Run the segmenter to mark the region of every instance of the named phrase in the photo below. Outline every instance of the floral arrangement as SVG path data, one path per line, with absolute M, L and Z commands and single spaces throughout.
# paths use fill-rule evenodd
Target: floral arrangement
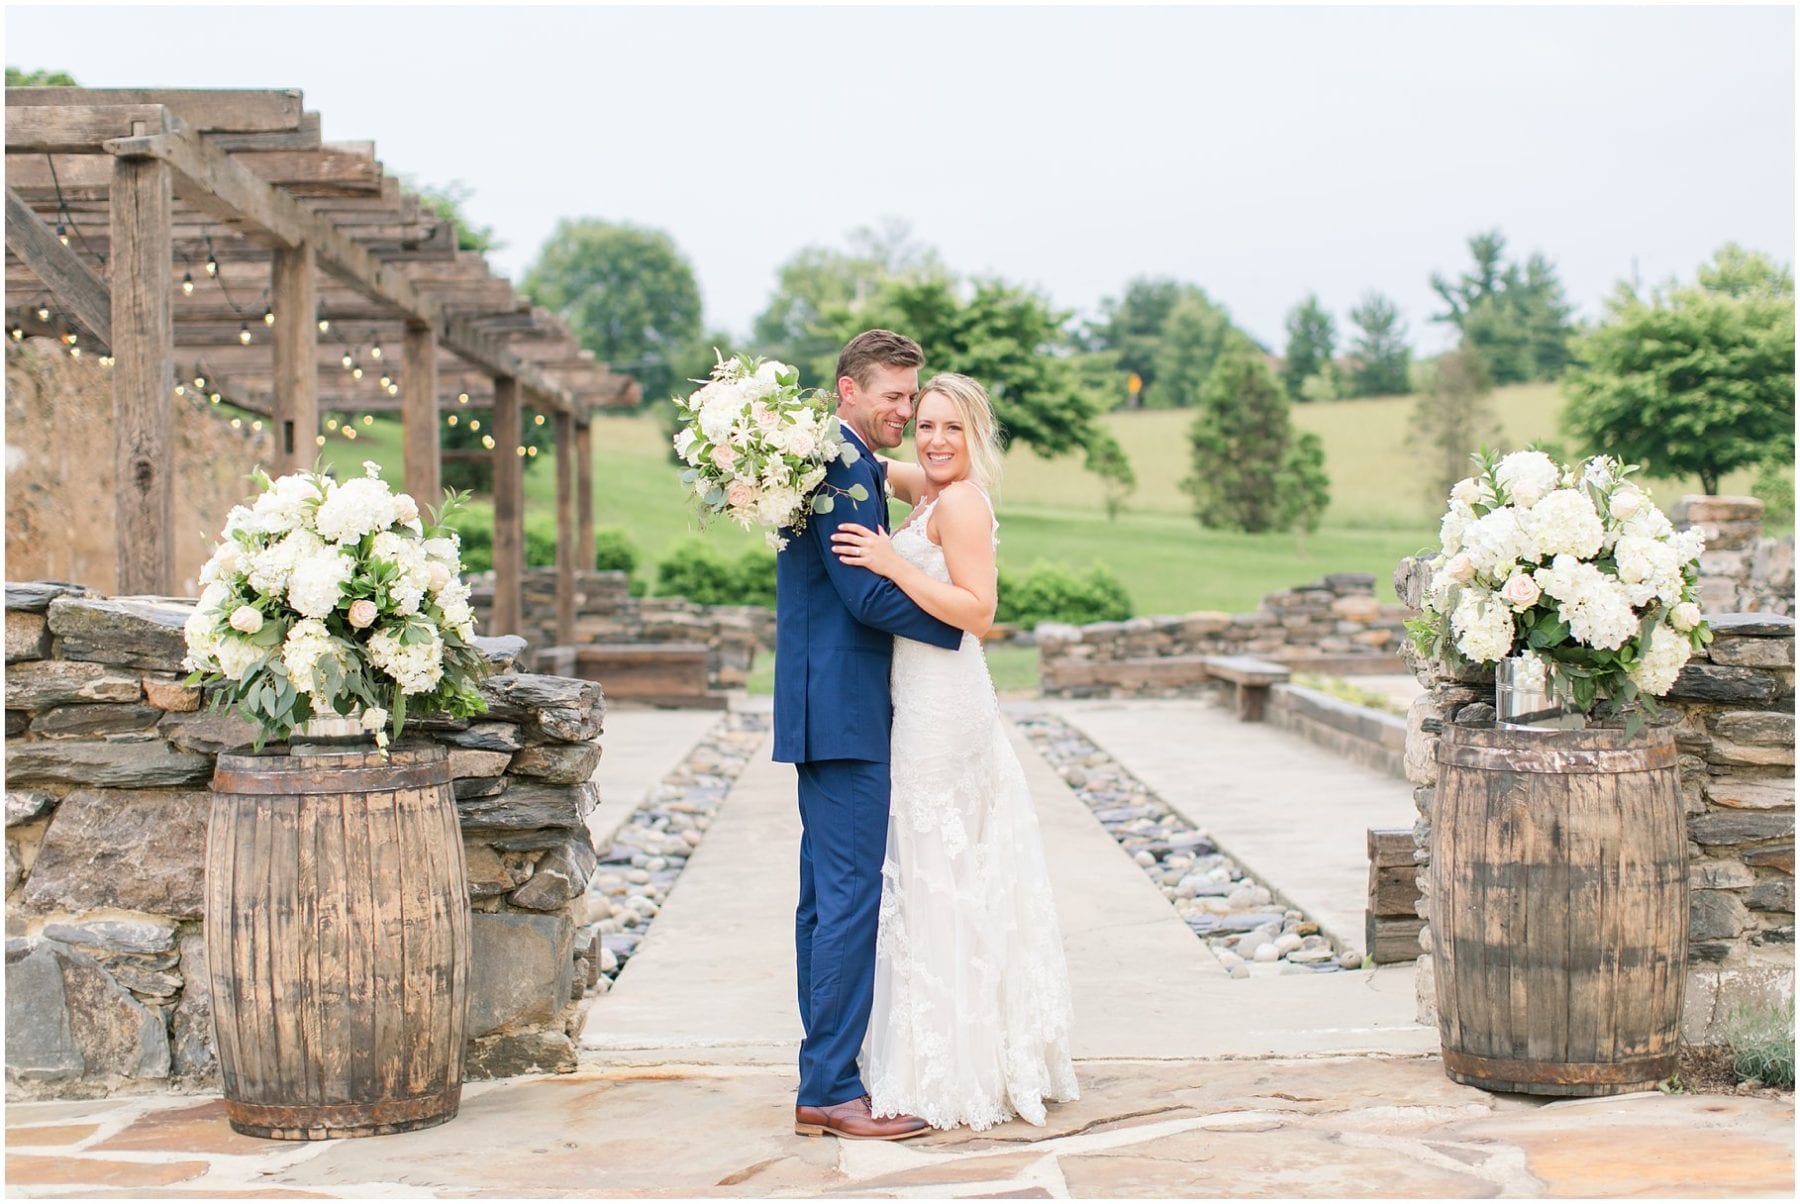
M 702 522 L 722 514 L 747 530 L 761 524 L 767 545 L 779 552 L 788 545 L 780 530 L 802 531 L 810 514 L 830 512 L 840 491 L 860 502 L 868 499 L 868 492 L 860 483 L 844 491 L 823 485 L 827 464 L 835 460 L 850 466 L 861 457 L 856 445 L 844 437 L 829 394 L 799 388 L 797 369 L 785 364 L 740 356 L 719 358 L 708 381 L 689 397 L 673 399 L 684 421 L 673 442 L 676 452 L 688 466 L 680 477 L 697 498 Z
M 338 482 L 316 470 L 272 480 L 259 469 L 252 478 L 263 492 L 250 505 L 231 509 L 219 543 L 199 575 L 204 589 L 186 629 L 188 684 L 211 687 L 213 708 L 233 712 L 259 726 L 258 750 L 267 739 L 285 740 L 313 716 L 360 714 L 361 727 L 385 751 L 390 727 L 397 739 L 410 711 L 461 718 L 485 711 L 477 686 L 489 668 L 475 646 L 468 586 L 459 578 L 459 537 L 442 524 L 465 500 L 452 491 L 428 527 L 410 495 L 392 493 L 370 460 L 364 477 Z
M 1677 532 L 1647 494 L 1628 478 L 1638 469 L 1602 455 L 1570 470 L 1539 451 L 1516 452 L 1497 459 L 1485 450 L 1473 457 L 1480 471 L 1454 485 L 1440 530 L 1441 550 L 1433 560 L 1423 616 L 1407 624 L 1418 651 L 1454 664 L 1489 663 L 1520 655 L 1527 675 L 1541 674 L 1552 698 L 1583 713 L 1631 714 L 1630 729 L 1641 723 L 1637 707 L 1655 714 L 1654 698 L 1670 689 L 1692 653 L 1712 640 L 1694 596 L 1702 538 L 1692 530 Z

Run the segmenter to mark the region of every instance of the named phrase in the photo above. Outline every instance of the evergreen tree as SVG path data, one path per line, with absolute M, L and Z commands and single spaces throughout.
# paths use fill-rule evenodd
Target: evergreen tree
M 1394 303 L 1379 292 L 1369 292 L 1351 312 L 1350 318 L 1358 330 L 1351 344 L 1351 352 L 1357 362 L 1352 377 L 1352 396 L 1379 396 L 1403 394 L 1410 390 L 1410 368 L 1411 352 L 1406 339 L 1406 328 Z
M 1288 314 L 1285 325 L 1288 336 L 1283 369 L 1283 379 L 1290 397 L 1302 398 L 1306 381 L 1323 370 L 1331 361 L 1336 337 L 1335 324 L 1331 316 L 1320 305 L 1315 294 L 1311 294 Z
M 1263 355 L 1245 338 L 1237 335 L 1224 349 L 1200 393 L 1198 411 L 1190 430 L 1192 474 L 1181 486 L 1193 498 L 1195 516 L 1203 526 L 1256 533 L 1316 522 L 1326 499 L 1321 447 L 1316 439 L 1295 441 L 1291 425 L 1289 401 Z

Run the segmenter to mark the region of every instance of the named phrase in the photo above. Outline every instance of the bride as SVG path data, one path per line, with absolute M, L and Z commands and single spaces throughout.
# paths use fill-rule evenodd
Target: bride
M 834 534 L 833 549 L 841 559 L 889 578 L 928 613 L 965 631 L 960 647 L 951 651 L 897 637 L 892 668 L 892 795 L 879 915 L 873 1012 L 861 1059 L 875 1117 L 912 1113 L 940 1130 L 964 1124 L 979 1131 L 1017 1116 L 1040 1126 L 1046 1120 L 1045 1102 L 1079 1098 L 1070 1052 L 1072 1012 L 1068 979 L 1033 803 L 999 708 L 978 637 L 992 625 L 996 601 L 996 522 L 985 487 L 998 478 L 996 423 L 984 389 L 967 376 L 940 373 L 924 386 L 916 410 L 916 464 L 889 463 L 891 491 L 913 507 L 909 521 L 891 536 L 847 523 Z

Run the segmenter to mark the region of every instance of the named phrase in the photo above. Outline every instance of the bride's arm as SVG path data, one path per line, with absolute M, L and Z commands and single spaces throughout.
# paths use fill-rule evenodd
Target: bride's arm
M 833 533 L 833 549 L 846 564 L 861 565 L 892 581 L 931 616 L 981 637 L 993 626 L 997 594 L 991 515 L 986 502 L 972 486 L 958 485 L 947 488 L 932 515 L 952 581 L 940 582 L 895 552 L 886 533 L 874 533 L 854 524 L 846 524 Z
M 925 484 L 924 470 L 917 463 L 893 460 L 886 457 L 877 456 L 886 469 L 888 480 L 894 496 L 909 506 L 915 506 Z

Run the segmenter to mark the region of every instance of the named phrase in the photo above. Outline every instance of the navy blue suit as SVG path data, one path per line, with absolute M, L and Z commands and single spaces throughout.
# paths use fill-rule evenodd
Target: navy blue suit
M 800 1054 L 799 1105 L 823 1108 L 866 1094 L 856 1064 L 872 1006 L 876 930 L 889 807 L 889 748 L 892 710 L 888 681 L 895 635 L 946 648 L 958 647 L 964 632 L 925 613 L 890 581 L 860 567 L 846 566 L 830 549 L 832 531 L 850 521 L 872 530 L 886 526 L 885 481 L 874 455 L 846 424 L 846 436 L 863 455 L 855 465 L 829 464 L 824 484 L 840 491 L 861 483 L 869 496 L 860 503 L 837 491 L 831 513 L 811 516 L 804 533 L 784 532 L 791 544 L 778 555 L 774 761 L 796 763 L 802 824 L 796 939 L 799 1004 L 805 1035 Z

